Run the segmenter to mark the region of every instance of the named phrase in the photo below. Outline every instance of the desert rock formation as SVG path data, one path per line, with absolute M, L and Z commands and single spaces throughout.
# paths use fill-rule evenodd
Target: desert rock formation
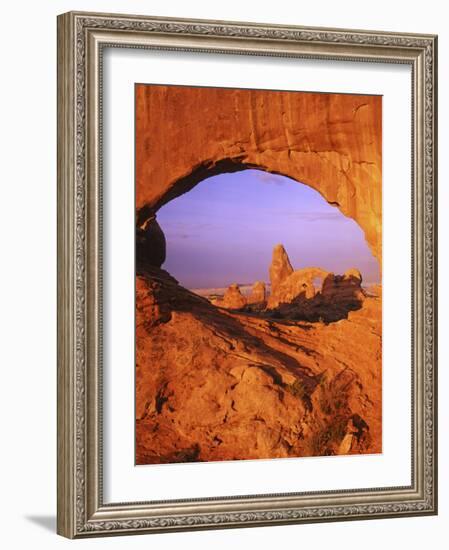
M 353 268 L 349 270 L 342 276 L 330 274 L 324 279 L 321 291 L 323 297 L 338 301 L 364 301 L 365 295 L 361 287 L 362 277 L 359 271 Z
M 166 258 L 166 240 L 163 232 L 156 219 L 156 215 L 154 213 L 145 220 L 141 226 L 137 228 L 136 237 L 136 256 L 139 262 L 156 267 L 161 267 Z
M 311 299 L 315 296 L 317 285 L 321 291 L 322 282 L 330 273 L 322 269 L 314 267 L 300 269 L 294 271 L 287 253 L 282 244 L 277 244 L 273 250 L 272 262 L 269 269 L 271 284 L 271 294 L 268 303 L 268 308 L 274 308 L 283 303 L 290 303 L 299 296 L 301 296 L 306 299 Z
M 292 267 L 288 256 L 283 245 L 278 243 L 273 249 L 272 260 L 269 270 L 270 281 L 271 285 L 271 295 L 277 295 L 280 286 L 293 272 L 293 267 Z
M 354 268 L 349 270 L 343 275 L 335 275 L 319 268 L 313 267 L 293 270 L 287 253 L 282 245 L 276 245 L 273 251 L 272 263 L 270 267 L 271 287 L 271 294 L 268 300 L 267 308 L 273 311 L 273 316 L 278 318 L 287 317 L 299 320 L 332 322 L 347 317 L 349 312 L 360 308 L 365 298 L 365 293 L 361 286 L 362 277 L 359 271 Z
M 247 303 L 247 299 L 242 295 L 240 289 L 238 285 L 234 283 L 230 285 L 223 296 L 222 300 L 217 300 L 216 303 L 219 307 L 222 307 L 230 309 L 241 309 L 245 307 Z
M 155 218 L 159 208 L 211 175 L 253 168 L 284 175 L 315 189 L 330 203 L 359 224 L 374 255 L 381 261 L 382 250 L 381 121 L 382 98 L 377 96 L 148 85 L 136 85 L 136 460 L 137 464 L 370 453 L 382 451 L 382 288 L 363 291 L 361 274 L 354 268 L 339 276 L 313 267 L 294 271 L 283 245 L 276 246 L 270 271 L 271 296 L 262 282 L 256 283 L 247 299 L 235 283 L 224 292 L 211 292 L 209 300 L 184 288 L 162 268 L 166 253 L 165 237 Z
M 262 281 L 256 281 L 253 286 L 251 290 L 251 294 L 249 296 L 247 300 L 248 304 L 254 304 L 265 305 L 266 301 L 266 284 Z
M 382 198 L 381 173 L 381 121 L 382 97 L 342 94 L 283 92 L 277 91 L 147 85 L 137 85 L 136 90 L 136 207 L 139 227 L 163 204 L 189 190 L 205 177 L 224 172 L 230 172 L 252 167 L 290 177 L 319 191 L 325 199 L 359 224 L 374 255 L 381 261 L 381 202 Z
M 136 460 L 138 464 L 254 458 L 263 458 L 381 452 L 381 301 L 375 297 L 366 298 L 361 309 L 349 313 L 347 319 L 328 324 L 269 318 L 215 307 L 207 300 L 183 288 L 166 271 L 151 266 L 139 269 L 137 279 L 136 326 Z
M 347 318 L 349 311 L 360 309 L 367 294 L 362 287 L 362 277 L 358 269 L 352 268 L 346 271 L 345 275 L 336 275 L 320 268 L 310 267 L 297 270 L 293 269 L 287 252 L 282 244 L 278 244 L 273 249 L 272 262 L 269 268 L 271 283 L 271 289 L 268 298 L 264 281 L 258 281 L 254 284 L 248 297 L 243 295 L 238 285 L 234 283 L 229 286 L 222 297 L 215 295 L 209 298 L 210 302 L 219 307 L 234 310 L 241 310 L 255 313 L 273 318 L 287 318 L 312 322 L 321 321 L 328 323 Z M 374 289 L 370 292 L 374 296 L 379 295 L 379 290 Z

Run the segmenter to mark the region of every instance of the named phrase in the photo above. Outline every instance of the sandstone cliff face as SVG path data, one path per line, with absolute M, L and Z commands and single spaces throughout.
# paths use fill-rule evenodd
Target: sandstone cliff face
M 348 319 L 329 324 L 267 319 L 252 315 L 216 308 L 205 299 L 184 289 L 167 273 L 154 266 L 140 271 L 137 278 L 136 341 L 136 458 L 138 464 L 254 458 L 263 458 L 381 452 L 381 311 L 379 298 L 366 298 L 362 309 L 349 313 Z
M 381 263 L 381 192 L 381 97 L 340 94 L 280 92 L 276 91 L 199 88 L 169 86 L 137 85 L 136 90 L 136 206 L 139 226 L 164 203 L 190 189 L 207 176 L 252 167 L 288 176 L 319 191 L 328 202 L 337 206 L 346 215 L 354 219 L 364 231 L 368 243 L 374 255 Z

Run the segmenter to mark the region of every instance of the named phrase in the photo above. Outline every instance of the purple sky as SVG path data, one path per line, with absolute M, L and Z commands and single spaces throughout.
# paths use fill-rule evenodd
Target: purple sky
M 380 276 L 378 264 L 369 249 L 361 229 L 352 219 L 346 217 L 335 207 L 328 204 L 318 192 L 289 178 L 255 170 L 246 170 L 239 172 L 215 176 L 205 179 L 189 192 L 173 200 L 158 211 L 157 218 L 167 238 L 167 259 L 163 267 L 188 288 L 210 288 L 227 286 L 232 283 L 251 283 L 257 280 L 269 281 L 268 271 L 274 244 L 281 243 L 285 246 L 294 269 L 315 266 L 340 274 L 352 267 L 358 268 L 363 275 L 364 283 L 379 282 Z

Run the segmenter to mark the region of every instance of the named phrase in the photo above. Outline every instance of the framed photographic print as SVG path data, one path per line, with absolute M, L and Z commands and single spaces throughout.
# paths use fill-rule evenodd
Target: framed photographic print
M 58 533 L 73 538 L 92 536 L 435 514 L 437 510 L 436 413 L 436 36 L 70 12 L 58 17 Z

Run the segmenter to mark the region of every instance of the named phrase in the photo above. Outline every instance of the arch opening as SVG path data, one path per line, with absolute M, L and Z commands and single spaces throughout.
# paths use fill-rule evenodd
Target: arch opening
M 234 163 L 229 171 L 229 164 L 223 164 L 214 172 L 199 180 L 204 171 L 196 172 L 173 187 L 170 200 L 165 197 L 160 201 L 158 211 L 150 216 L 151 241 L 155 243 L 155 231 L 159 232 L 159 240 L 166 240 L 166 252 L 162 262 L 160 256 L 156 261 L 185 287 L 202 296 L 206 297 L 215 305 L 226 308 L 315 321 L 321 319 L 331 322 L 346 317 L 349 311 L 361 307 L 363 294 L 368 287 L 381 281 L 379 267 L 365 240 L 363 232 L 354 220 L 343 215 L 337 206 L 330 204 L 313 188 L 285 176 Z M 275 262 L 289 267 L 283 280 L 273 273 Z M 149 231 L 144 222 L 139 231 L 144 234 Z M 137 257 L 146 255 L 142 251 Z
M 370 275 L 354 255 L 345 266 L 342 261 L 344 254 L 356 250 L 353 241 L 340 248 L 331 239 L 337 240 L 336 218 L 346 216 L 342 223 L 356 225 L 361 244 L 381 263 L 382 221 L 382 100 L 381 96 L 138 84 L 136 88 L 136 387 L 136 464 L 375 453 L 382 452 L 382 289 L 365 292 Z M 291 192 L 314 191 L 334 216 L 323 242 L 333 243 L 323 256 L 307 257 L 306 250 L 321 249 L 317 228 L 324 220 L 302 219 L 306 227 L 298 229 L 298 219 L 284 215 L 273 220 L 274 200 L 261 199 L 268 182 L 260 182 L 250 198 L 231 196 L 231 204 L 243 206 L 220 230 L 204 223 L 194 235 L 190 227 L 175 226 L 180 251 L 187 254 L 180 264 L 190 263 L 203 276 L 214 265 L 222 276 L 227 264 L 236 269 L 222 280 L 189 281 L 169 263 L 177 256 L 164 213 L 198 193 L 215 178 L 242 177 L 257 169 L 259 178 L 284 176 Z M 220 222 L 227 196 L 217 199 L 212 222 Z M 265 200 L 272 215 L 257 222 L 256 213 Z M 198 295 L 198 287 L 220 285 L 220 292 Z M 204 264 L 204 237 L 210 240 L 209 265 Z M 186 206 L 186 221 L 195 220 L 191 205 Z M 259 259 L 262 272 L 248 269 Z M 252 224 L 267 231 L 254 233 Z M 286 200 L 291 215 L 293 202 Z M 285 224 L 285 231 L 272 235 Z M 213 239 L 213 230 L 223 237 Z M 250 290 L 240 283 L 252 283 Z
M 287 170 L 279 171 L 272 167 L 247 161 L 245 155 L 235 157 L 223 158 L 216 161 L 205 161 L 198 164 L 187 174 L 177 179 L 168 185 L 166 190 L 161 196 L 155 197 L 152 201 L 137 209 L 136 219 L 137 231 L 148 223 L 162 207 L 171 201 L 187 193 L 204 181 L 215 176 L 246 171 L 255 171 L 290 179 L 298 184 L 309 187 L 314 190 L 330 205 L 338 208 L 343 215 L 354 220 L 361 229 L 374 257 L 378 260 L 381 269 L 382 262 L 381 241 L 381 231 L 372 232 L 372 220 L 354 212 L 348 206 L 346 196 L 341 204 L 334 188 L 330 193 L 327 186 L 307 180 L 303 181 L 297 178 L 294 171 Z M 378 226 L 376 219 L 374 225 Z

